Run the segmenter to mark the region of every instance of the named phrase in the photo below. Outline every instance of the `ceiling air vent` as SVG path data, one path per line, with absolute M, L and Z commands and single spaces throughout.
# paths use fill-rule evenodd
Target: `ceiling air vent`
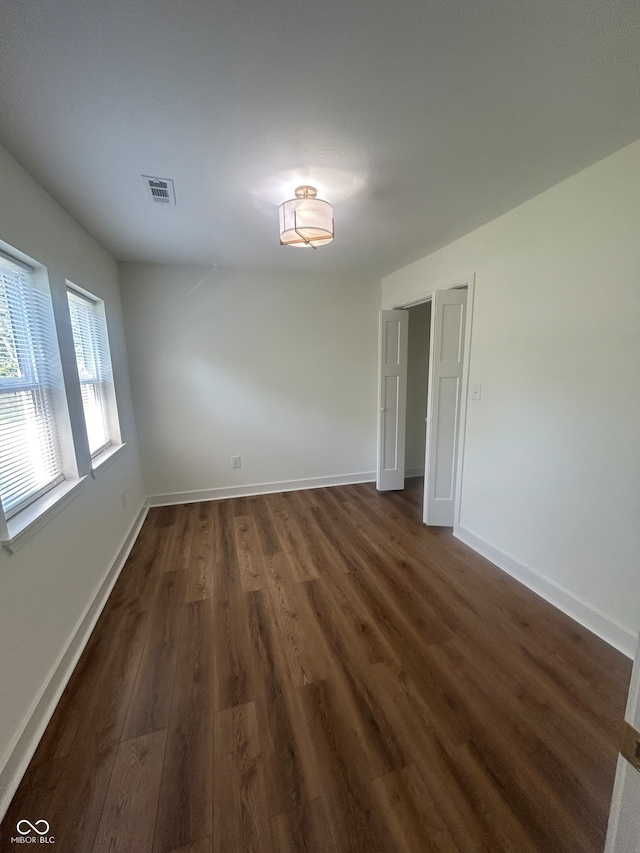
M 175 205 L 175 194 L 173 181 L 170 179 L 154 177 L 143 175 L 142 177 L 147 195 L 150 201 L 154 203 L 166 205 Z

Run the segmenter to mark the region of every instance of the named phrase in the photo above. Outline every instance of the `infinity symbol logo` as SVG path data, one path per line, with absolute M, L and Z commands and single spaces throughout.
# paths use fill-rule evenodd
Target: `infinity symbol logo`
M 16 827 L 17 831 L 22 835 L 27 835 L 31 830 L 41 836 L 49 832 L 50 824 L 45 820 L 40 820 L 33 824 L 26 820 L 20 820 Z M 26 829 L 22 828 L 26 825 Z M 39 829 L 42 825 L 43 829 Z

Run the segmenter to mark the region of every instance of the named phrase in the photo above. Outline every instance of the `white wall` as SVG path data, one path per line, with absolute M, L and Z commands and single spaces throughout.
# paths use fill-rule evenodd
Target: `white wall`
M 417 473 L 424 473 L 426 434 L 426 412 L 428 379 L 431 306 L 430 301 L 409 309 L 408 360 L 405 456 L 405 471 L 407 476 L 413 476 Z
M 482 399 L 468 404 L 459 535 L 631 655 L 640 618 L 639 525 L 640 421 L 640 141 L 628 147 L 441 250 L 385 278 L 381 296 L 385 309 L 405 304 L 476 272 L 470 379 L 482 382 Z
M 0 147 L 0 239 L 46 266 L 55 304 L 65 306 L 65 279 L 71 280 L 105 301 L 122 435 L 127 445 L 98 478 L 86 477 L 80 494 L 14 555 L 0 548 L 0 816 L 3 812 L 66 675 L 83 634 L 75 633 L 108 573 L 139 514 L 144 498 L 128 374 L 116 262 Z M 120 491 L 127 491 L 128 507 L 123 509 Z
M 375 463 L 377 324 L 380 286 L 365 279 L 144 264 L 122 264 L 121 272 L 129 356 L 145 481 L 150 495 L 176 496 L 175 500 L 220 495 L 214 490 L 249 489 L 253 485 L 320 480 L 325 483 L 361 475 L 372 480 Z M 231 455 L 241 455 L 242 469 L 231 470 Z

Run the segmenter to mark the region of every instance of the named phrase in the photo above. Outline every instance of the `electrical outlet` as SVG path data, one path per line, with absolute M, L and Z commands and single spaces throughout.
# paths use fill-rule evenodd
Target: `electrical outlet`
M 121 493 L 121 499 L 123 508 L 126 508 L 128 502 L 127 495 L 126 491 L 123 490 Z
M 239 456 L 232 456 L 231 459 L 231 465 L 232 469 L 237 469 L 241 468 L 241 457 Z

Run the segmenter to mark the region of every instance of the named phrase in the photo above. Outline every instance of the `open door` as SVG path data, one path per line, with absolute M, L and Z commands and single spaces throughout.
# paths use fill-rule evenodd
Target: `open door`
M 467 289 L 435 291 L 432 306 L 430 360 L 427 413 L 427 430 L 425 466 L 424 524 L 436 526 L 454 526 L 456 472 L 461 401 L 466 318 Z
M 640 642 L 634 664 L 625 717 L 622 754 L 618 756 L 618 762 L 605 849 L 605 853 L 640 853 Z
M 385 310 L 380 312 L 379 339 L 379 393 L 378 450 L 376 486 L 378 490 L 402 490 L 404 486 L 406 400 L 408 342 L 408 312 L 403 310 Z

